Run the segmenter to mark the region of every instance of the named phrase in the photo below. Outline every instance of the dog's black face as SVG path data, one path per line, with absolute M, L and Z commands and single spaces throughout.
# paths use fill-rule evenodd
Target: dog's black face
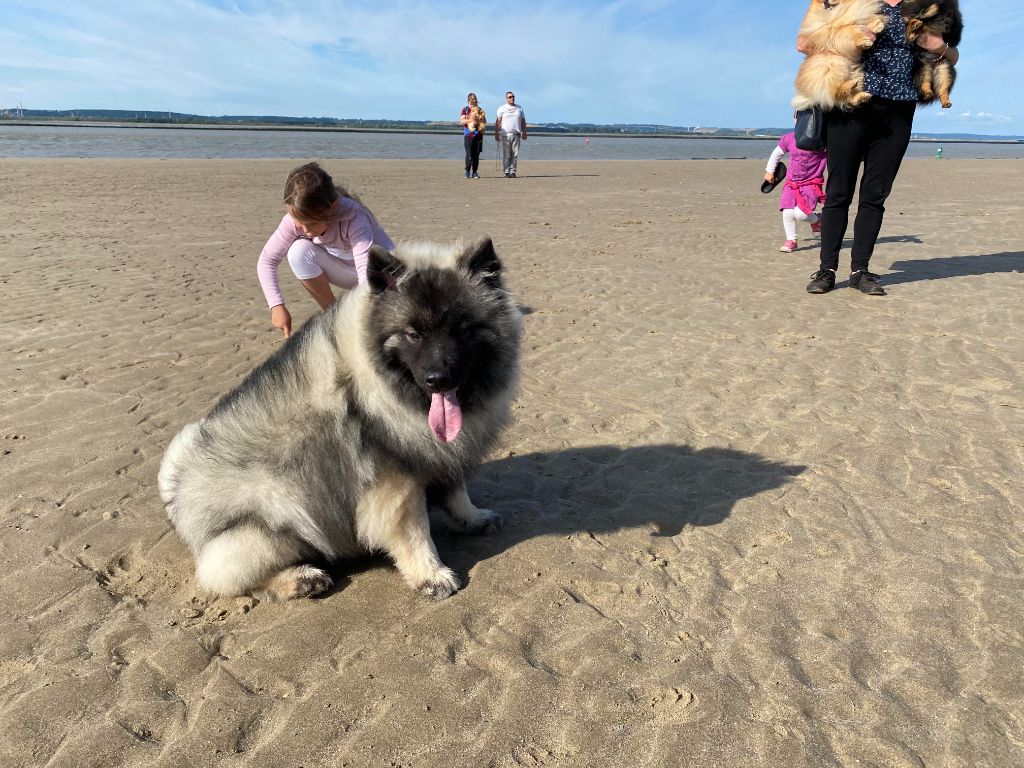
M 463 253 L 455 269 L 430 268 L 409 272 L 399 259 L 380 248 L 371 252 L 368 273 L 373 294 L 368 339 L 375 364 L 400 398 L 433 416 L 439 397 L 466 414 L 485 406 L 488 398 L 508 385 L 507 377 L 515 368 L 519 332 L 502 285 L 501 264 L 489 239 Z

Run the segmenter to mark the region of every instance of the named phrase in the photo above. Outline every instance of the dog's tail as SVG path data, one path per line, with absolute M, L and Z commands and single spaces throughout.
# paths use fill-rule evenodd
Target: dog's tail
M 792 98 L 791 105 L 795 111 L 801 111 L 809 109 L 814 106 L 814 102 L 806 96 L 801 94 L 797 94 Z

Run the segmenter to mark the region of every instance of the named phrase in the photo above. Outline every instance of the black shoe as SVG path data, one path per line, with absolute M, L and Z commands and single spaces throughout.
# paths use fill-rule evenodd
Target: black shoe
M 822 269 L 812 274 L 812 281 L 808 284 L 806 289 L 808 293 L 817 294 L 823 294 L 832 290 L 835 285 L 835 271 L 828 269 Z
M 470 177 L 470 172 L 466 170 L 464 178 L 469 179 Z
M 508 178 L 512 175 L 508 172 L 505 172 L 504 175 L 505 178 Z
M 887 295 L 881 284 L 878 276 L 866 270 L 860 270 L 850 275 L 849 283 L 850 287 L 855 288 L 868 295 Z
M 514 172 L 513 171 L 510 175 L 511 178 L 516 178 L 516 173 Z

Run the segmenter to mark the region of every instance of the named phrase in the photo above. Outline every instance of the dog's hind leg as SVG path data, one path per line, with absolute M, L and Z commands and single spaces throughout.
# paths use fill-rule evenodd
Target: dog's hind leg
M 839 88 L 836 95 L 836 101 L 847 107 L 854 107 L 862 105 L 872 98 L 871 94 L 863 90 L 863 75 L 856 72 L 852 78 L 842 83 Z
M 942 108 L 949 108 L 953 105 L 950 100 L 949 95 L 955 81 L 955 70 L 948 62 L 944 61 L 935 65 L 933 75 L 934 90 L 941 104 Z
M 273 533 L 258 525 L 243 524 L 224 531 L 205 544 L 197 554 L 197 580 L 203 588 L 220 595 L 240 595 L 262 589 L 278 599 L 309 597 L 327 591 L 334 585 L 328 573 L 309 565 L 296 565 L 309 551 L 298 539 L 286 533 Z
M 359 540 L 370 549 L 383 549 L 391 556 L 406 582 L 416 591 L 443 600 L 459 589 L 460 583 L 455 573 L 441 562 L 430 534 L 425 491 L 422 485 L 411 477 L 398 474 L 388 474 L 379 478 L 358 502 L 356 512 L 356 527 Z
M 307 564 L 286 568 L 275 575 L 262 588 L 280 600 L 313 597 L 328 591 L 333 587 L 334 583 L 331 577 L 324 570 Z
M 934 67 L 931 63 L 921 62 L 914 74 L 914 83 L 917 88 L 921 103 L 931 103 L 935 98 L 935 93 L 933 87 Z
M 503 523 L 502 517 L 492 510 L 477 508 L 469 498 L 465 485 L 461 484 L 454 488 L 430 488 L 427 497 L 428 505 L 439 508 L 443 514 L 443 521 L 448 528 L 457 532 L 471 534 L 487 534 L 494 533 L 502 527 Z

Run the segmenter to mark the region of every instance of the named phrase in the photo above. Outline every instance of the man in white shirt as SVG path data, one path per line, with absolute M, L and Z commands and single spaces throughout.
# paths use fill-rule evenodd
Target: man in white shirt
M 501 141 L 504 173 L 505 178 L 515 178 L 520 140 L 527 140 L 527 133 L 525 116 L 522 108 L 515 103 L 515 94 L 509 90 L 506 94 L 506 102 L 496 110 L 495 133 L 495 141 Z

